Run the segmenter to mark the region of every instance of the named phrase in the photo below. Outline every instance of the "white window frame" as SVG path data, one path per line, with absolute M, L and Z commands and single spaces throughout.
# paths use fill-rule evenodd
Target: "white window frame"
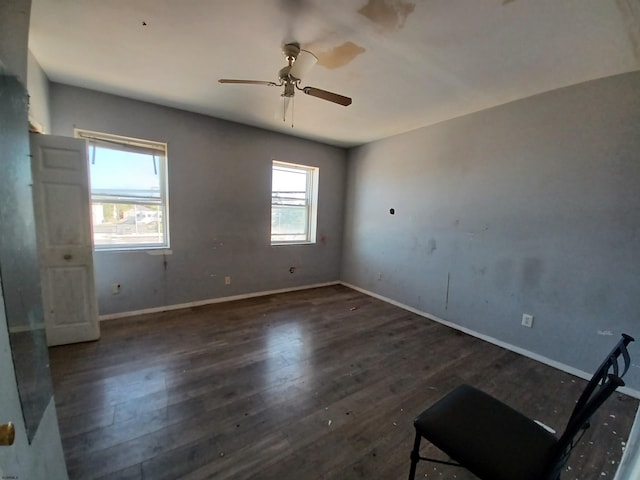
M 293 171 L 299 173 L 304 172 L 307 176 L 305 201 L 306 215 L 306 229 L 305 239 L 297 239 L 293 240 L 277 239 L 277 235 L 271 231 L 271 245 L 283 245 L 312 244 L 316 244 L 317 218 L 318 192 L 319 174 L 319 168 L 306 165 L 297 164 L 273 160 L 272 163 L 272 176 L 275 169 Z M 278 203 L 275 203 L 276 197 L 272 183 L 271 217 L 273 220 L 273 207 L 277 205 L 278 207 L 287 206 L 286 202 L 280 197 Z M 291 207 L 299 208 L 300 206 L 296 204 Z
M 92 147 L 101 146 L 113 149 L 131 152 L 151 154 L 158 160 L 158 170 L 160 190 L 160 199 L 152 198 L 147 199 L 136 197 L 116 196 L 112 198 L 94 195 L 90 187 L 91 204 L 98 203 L 103 203 L 162 206 L 162 230 L 163 242 L 102 244 L 98 245 L 94 243 L 94 250 L 98 251 L 149 250 L 170 249 L 169 222 L 169 212 L 167 154 L 167 143 L 165 143 L 75 128 L 74 131 L 75 137 L 86 139 L 88 148 L 88 161 L 92 162 Z

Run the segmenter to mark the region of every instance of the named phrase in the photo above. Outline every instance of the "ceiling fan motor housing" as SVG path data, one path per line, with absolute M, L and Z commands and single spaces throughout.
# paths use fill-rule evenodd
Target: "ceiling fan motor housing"
M 295 61 L 300 51 L 300 45 L 296 43 L 291 43 L 283 45 L 282 51 L 290 65 Z

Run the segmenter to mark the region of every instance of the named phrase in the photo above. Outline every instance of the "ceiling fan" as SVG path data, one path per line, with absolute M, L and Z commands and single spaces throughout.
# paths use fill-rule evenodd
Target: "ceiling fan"
M 299 44 L 295 43 L 284 44 L 282 51 L 288 64 L 279 71 L 278 76 L 278 82 L 254 80 L 224 79 L 219 79 L 219 83 L 226 84 L 238 84 L 261 85 L 284 87 L 283 93 L 281 95 L 285 101 L 285 113 L 287 108 L 286 103 L 294 97 L 296 89 L 301 91 L 308 95 L 332 102 L 344 106 L 349 106 L 352 102 L 351 98 L 310 86 L 300 87 L 300 83 L 303 78 L 315 64 L 318 60 L 314 54 L 300 48 Z

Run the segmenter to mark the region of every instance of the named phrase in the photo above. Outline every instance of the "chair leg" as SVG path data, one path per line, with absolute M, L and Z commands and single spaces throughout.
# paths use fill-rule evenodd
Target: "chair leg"
M 416 430 L 416 435 L 415 437 L 413 449 L 410 455 L 411 460 L 411 464 L 409 476 L 409 480 L 414 480 L 415 476 L 417 462 L 420 460 L 419 453 L 421 440 L 421 436 Z

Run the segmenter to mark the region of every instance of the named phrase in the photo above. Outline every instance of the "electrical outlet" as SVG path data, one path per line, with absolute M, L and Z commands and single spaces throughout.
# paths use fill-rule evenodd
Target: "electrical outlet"
M 532 328 L 534 319 L 533 315 L 527 314 L 523 314 L 522 317 L 521 325 L 528 328 Z
M 118 283 L 113 283 L 111 286 L 112 295 L 116 295 L 120 293 L 121 287 L 122 286 Z
M 376 276 L 376 278 L 379 282 L 381 280 L 383 275 L 382 274 L 381 272 L 378 272 Z
M 224 282 L 225 280 L 225 285 L 230 285 L 231 283 L 231 276 L 225 276 Z

